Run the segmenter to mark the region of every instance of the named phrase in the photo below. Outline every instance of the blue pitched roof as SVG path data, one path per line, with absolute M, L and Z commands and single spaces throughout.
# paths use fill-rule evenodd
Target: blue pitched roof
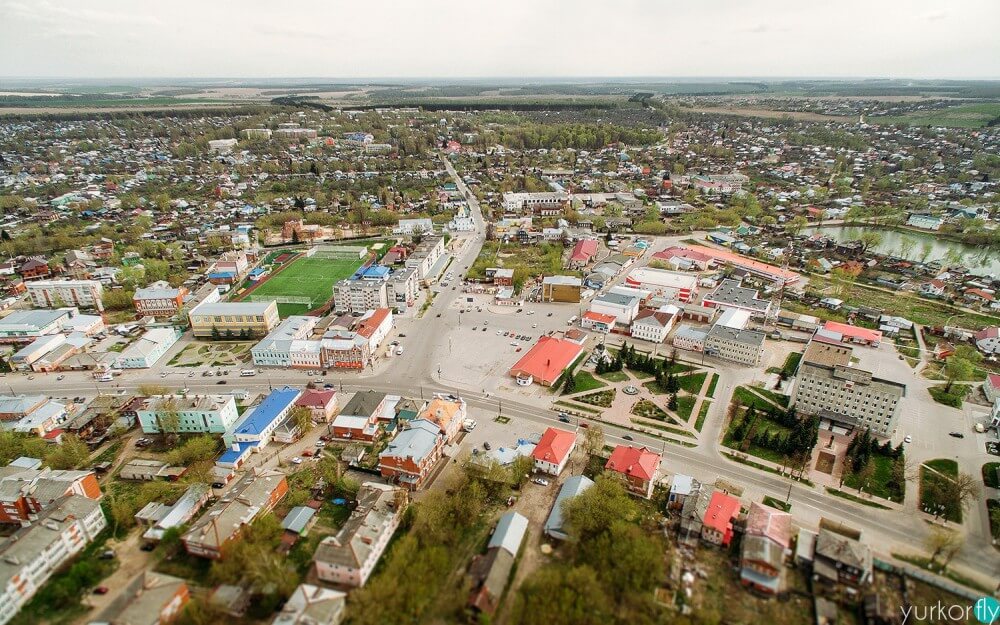
M 293 532 L 300 535 L 314 515 L 316 511 L 312 508 L 305 506 L 297 506 L 290 510 L 284 519 L 281 525 L 283 529 Z
M 562 531 L 563 522 L 562 511 L 562 504 L 566 501 L 580 494 L 592 486 L 594 482 L 588 478 L 582 475 L 577 475 L 569 478 L 563 483 L 552 509 L 544 525 L 544 532 L 557 538 L 565 538 L 565 534 Z
M 234 434 L 252 435 L 261 433 L 291 404 L 299 397 L 301 390 L 287 386 L 281 389 L 274 390 L 257 406 L 245 414 L 234 429 Z
M 511 555 L 516 556 L 527 529 L 528 523 L 527 518 L 516 512 L 511 511 L 505 514 L 500 518 L 487 546 L 488 549 L 496 547 L 506 549 Z
M 251 449 L 257 445 L 257 442 L 242 442 L 236 444 L 238 448 L 236 450 L 230 449 L 223 453 L 217 461 L 220 464 L 235 464 L 245 455 L 249 453 Z

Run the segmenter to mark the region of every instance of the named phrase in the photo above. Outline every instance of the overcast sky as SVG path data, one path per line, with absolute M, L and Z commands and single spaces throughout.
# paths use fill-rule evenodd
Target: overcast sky
M 699 0 L 353 0 L 0 0 L 0 77 L 444 77 L 681 76 L 1000 78 L 1000 2 L 994 0 Z

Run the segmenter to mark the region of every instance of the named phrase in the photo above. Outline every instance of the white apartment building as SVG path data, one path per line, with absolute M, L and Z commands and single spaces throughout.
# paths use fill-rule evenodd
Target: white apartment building
M 387 305 L 395 309 L 397 313 L 405 312 L 407 307 L 414 305 L 419 295 L 419 279 L 415 268 L 401 268 L 391 275 L 387 284 Z
M 445 254 L 444 238 L 440 236 L 425 236 L 410 255 L 405 262 L 405 266 L 409 268 L 416 268 L 418 279 L 423 280 L 430 274 L 431 270 L 438 261 Z
M 763 332 L 728 327 L 717 323 L 707 333 L 704 344 L 704 350 L 706 354 L 734 362 L 751 366 L 756 366 L 760 364 L 765 337 Z
M 343 280 L 334 285 L 334 306 L 336 311 L 359 313 L 375 309 L 389 307 L 387 282 L 381 281 L 357 280 Z
M 393 234 L 411 235 L 416 233 L 433 232 L 433 221 L 429 218 L 417 218 L 413 219 L 400 219 L 397 225 L 393 230 Z
M 124 369 L 136 369 L 152 367 L 158 360 L 164 356 L 177 341 L 179 337 L 178 331 L 173 327 L 149 329 L 136 341 L 123 350 L 117 360 L 118 367 Z
M 93 541 L 107 523 L 99 502 L 80 495 L 67 495 L 58 500 L 54 505 L 42 511 L 35 522 L 18 530 L 0 545 L 0 583 L 3 587 L 0 597 L 0 625 L 8 623 L 37 592 L 51 576 Z
M 139 421 L 144 433 L 153 434 L 163 433 L 164 419 L 171 426 L 170 420 L 174 418 L 172 413 L 177 412 L 178 433 L 224 433 L 235 423 L 239 416 L 237 410 L 235 400 L 232 395 L 168 395 L 151 397 L 143 408 L 137 411 Z
M 358 506 L 336 535 L 325 538 L 316 549 L 313 558 L 318 578 L 325 582 L 351 587 L 360 587 L 364 585 L 399 525 L 407 500 L 406 490 L 373 482 L 365 482 L 361 487 L 357 496 Z
M 43 308 L 62 308 L 68 306 L 95 309 L 103 312 L 103 285 L 97 280 L 41 280 L 27 283 L 28 294 L 35 306 Z
M 672 344 L 675 347 L 686 350 L 700 352 L 704 351 L 705 342 L 707 333 L 688 324 L 681 324 L 678 328 L 673 337 Z

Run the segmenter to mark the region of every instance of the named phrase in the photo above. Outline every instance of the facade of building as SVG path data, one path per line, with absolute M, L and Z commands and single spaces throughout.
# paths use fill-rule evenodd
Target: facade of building
M 111 604 L 89 622 L 113 625 L 167 625 L 177 618 L 190 599 L 190 592 L 186 581 L 177 577 L 151 571 L 144 571 L 133 578 Z
M 580 278 L 573 276 L 554 275 L 544 277 L 542 282 L 541 301 L 546 302 L 556 302 L 577 303 L 581 300 L 582 282 Z
M 642 340 L 658 343 L 664 342 L 672 328 L 677 316 L 675 307 L 673 312 L 667 311 L 642 310 L 632 323 L 630 330 L 632 337 Z
M 776 594 L 782 591 L 782 582 L 785 557 L 790 548 L 792 524 L 791 514 L 755 502 L 751 504 L 747 517 L 743 540 L 741 545 L 740 568 L 741 584 L 766 594 Z
M 720 308 L 724 310 L 734 310 L 747 311 L 752 317 L 764 320 L 771 312 L 771 304 L 770 300 L 758 298 L 758 290 L 749 288 L 743 287 L 739 281 L 734 279 L 725 279 L 715 289 L 704 296 L 703 305 L 714 308 Z
M 420 487 L 442 455 L 444 439 L 437 424 L 421 419 L 416 419 L 409 422 L 408 427 L 400 432 L 396 436 L 379 456 L 379 468 L 382 476 L 402 485 L 411 490 L 416 490 Z
M 27 292 L 32 302 L 36 307 L 45 308 L 55 308 L 76 307 L 103 311 L 103 285 L 97 280 L 42 280 L 33 282 L 27 284 Z
M 93 471 L 76 471 L 54 470 L 47 468 L 35 468 L 18 470 L 12 466 L 8 466 L 0 478 L 0 523 L 11 524 L 20 524 L 31 520 L 69 494 L 96 500 L 102 499 L 102 492 Z
M 765 334 L 761 331 L 732 328 L 717 322 L 706 334 L 704 344 L 704 350 L 706 354 L 750 366 L 759 366 L 761 359 L 765 338 Z
M 235 400 L 232 395 L 168 395 L 151 397 L 143 408 L 137 411 L 138 419 L 143 432 L 149 434 L 156 434 L 175 429 L 179 433 L 204 433 L 221 434 L 226 432 L 238 418 Z
M 646 290 L 656 295 L 683 302 L 690 302 L 697 296 L 698 280 L 697 276 L 690 273 L 685 273 L 647 267 L 641 267 L 631 271 L 626 278 L 624 284 L 630 287 Z
M 0 320 L 0 342 L 9 343 L 26 343 L 43 336 L 52 335 L 60 332 L 69 318 L 77 312 L 72 307 L 54 310 L 20 310 L 12 312 Z
M 255 365 L 260 366 L 292 368 L 321 368 L 321 351 L 319 341 L 308 340 L 320 319 L 316 317 L 295 315 L 285 319 L 250 350 Z
M 590 311 L 602 314 L 611 315 L 615 317 L 617 325 L 627 328 L 639 313 L 641 299 L 634 295 L 628 295 L 608 292 L 597 296 L 591 300 Z
M 98 501 L 77 495 L 67 495 L 39 515 L 37 521 L 18 530 L 0 545 L 0 625 L 8 623 L 17 613 L 38 591 L 52 575 L 83 550 L 108 524 Z
M 385 308 L 389 306 L 387 281 L 381 280 L 355 280 L 347 279 L 334 284 L 334 304 L 336 311 L 343 313 L 361 313 L 379 308 Z
M 171 287 L 166 283 L 156 283 L 147 287 L 136 289 L 133 295 L 133 304 L 139 316 L 172 317 L 181 309 L 184 299 L 188 292 L 187 287 Z
M 224 434 L 223 439 L 227 446 L 231 446 L 235 444 L 250 444 L 259 448 L 265 447 L 269 443 L 277 428 L 287 418 L 301 394 L 299 389 L 287 386 L 283 388 L 273 390 L 257 405 L 247 410 L 231 428 Z
M 179 337 L 178 331 L 174 327 L 164 328 L 147 329 L 141 337 L 123 350 L 117 360 L 118 367 L 124 369 L 134 369 L 149 368 L 162 358 L 177 341 Z
M 532 453 L 536 470 L 554 476 L 558 476 L 566 465 L 576 445 L 576 433 L 556 428 L 548 427 L 543 434 Z
M 605 470 L 619 476 L 624 482 L 628 491 L 645 498 L 651 498 L 658 475 L 661 455 L 644 447 L 634 447 L 630 445 L 618 445 L 613 451 L 605 466 Z
M 796 375 L 790 403 L 800 414 L 820 416 L 820 427 L 837 432 L 848 433 L 856 428 L 867 429 L 877 436 L 888 437 L 896 430 L 900 402 L 905 395 L 906 385 L 874 377 L 871 372 L 851 364 L 852 350 L 849 346 L 812 340 L 804 353 Z
M 407 492 L 402 489 L 372 482 L 361 484 L 357 497 L 358 504 L 337 534 L 323 539 L 313 555 L 313 562 L 318 579 L 325 582 L 354 588 L 363 586 L 388 545 L 399 524 L 408 501 Z
M 278 325 L 280 321 L 276 301 L 266 302 L 205 302 L 192 309 L 189 313 L 189 320 L 195 338 L 256 338 L 265 336 Z
M 382 412 L 386 402 L 386 394 L 378 391 L 360 391 L 353 396 L 333 421 L 330 427 L 330 432 L 334 437 L 346 440 L 365 441 L 372 441 L 379 435 L 378 417 Z

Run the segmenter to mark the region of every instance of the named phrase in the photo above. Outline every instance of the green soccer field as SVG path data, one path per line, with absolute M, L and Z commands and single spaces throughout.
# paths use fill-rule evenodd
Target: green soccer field
M 294 261 L 284 269 L 270 277 L 253 292 L 255 299 L 270 296 L 292 296 L 312 298 L 314 308 L 332 297 L 332 286 L 338 281 L 351 276 L 361 266 L 361 261 L 356 259 L 301 258 Z M 283 318 L 291 314 L 300 314 L 309 309 L 303 304 L 279 304 L 279 312 Z

